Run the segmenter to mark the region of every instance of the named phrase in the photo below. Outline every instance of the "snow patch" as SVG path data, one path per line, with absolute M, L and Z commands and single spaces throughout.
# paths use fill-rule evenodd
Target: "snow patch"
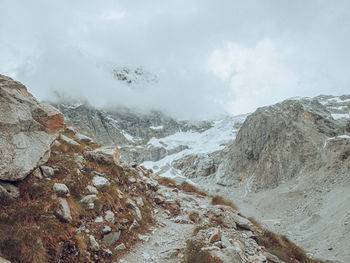
M 337 120 L 345 118 L 350 118 L 350 114 L 348 113 L 342 114 L 338 114 L 332 113 L 331 115 L 334 120 Z
M 338 135 L 340 136 L 331 137 L 327 139 L 325 143 L 323 148 L 325 148 L 328 142 L 329 141 L 334 140 L 338 138 L 346 139 L 350 139 L 350 136 L 348 135 Z
M 239 115 L 241 116 L 229 117 L 221 120 L 213 121 L 213 126 L 203 132 L 196 132 L 192 131 L 182 132 L 178 132 L 172 135 L 159 139 L 152 137 L 148 143 L 147 147 L 163 147 L 168 150 L 174 149 L 180 145 L 187 146 L 188 148 L 182 151 L 167 156 L 160 160 L 155 162 L 149 161 L 142 163 L 143 166 L 149 169 L 153 169 L 155 173 L 160 173 L 161 176 L 172 177 L 181 175 L 181 172 L 171 167 L 172 162 L 188 155 L 209 154 L 223 149 L 227 143 L 234 140 L 238 131 L 236 124 L 243 122 L 247 115 Z
M 150 126 L 151 129 L 156 130 L 161 130 L 165 128 L 161 125 L 159 126 Z

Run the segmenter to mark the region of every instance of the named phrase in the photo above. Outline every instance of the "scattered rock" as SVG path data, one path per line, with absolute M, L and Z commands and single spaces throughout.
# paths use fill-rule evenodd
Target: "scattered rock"
M 104 221 L 102 216 L 97 216 L 99 217 L 96 217 L 94 221 L 97 223 L 102 223 Z
M 138 238 L 143 241 L 147 242 L 149 240 L 149 236 L 145 235 L 138 234 Z
M 95 236 L 89 235 L 91 250 L 96 252 L 99 251 L 100 247 L 100 245 L 99 245 L 94 237 Z
M 85 203 L 92 203 L 97 200 L 100 199 L 94 194 L 90 194 L 92 195 L 88 195 L 84 197 L 80 200 L 80 202 Z
M 107 249 L 103 249 L 103 250 L 107 255 L 108 256 L 110 257 L 114 255 L 113 254 L 111 250 Z
M 104 177 L 100 176 L 95 176 L 93 179 L 92 183 L 96 188 L 100 189 L 102 188 L 110 185 L 110 183 L 108 179 Z
M 136 219 L 135 219 L 131 225 L 130 224 L 129 231 L 136 228 L 140 227 L 140 225 Z
M 55 183 L 53 187 L 53 188 L 57 195 L 63 197 L 61 196 L 66 196 L 69 192 L 69 191 L 68 187 L 64 184 L 59 183 Z
M 118 150 L 117 147 L 101 147 L 91 151 L 85 151 L 84 153 L 87 158 L 102 164 L 110 164 L 108 165 L 115 164 L 120 164 L 120 155 Z
M 233 214 L 234 220 L 238 226 L 244 229 L 250 230 L 254 230 L 254 226 L 249 220 L 242 217 L 238 215 L 234 214 L 234 216 Z
M 18 198 L 20 195 L 19 191 L 17 187 L 10 183 L 0 182 L 0 200 L 3 200 L 12 201 Z
M 98 188 L 93 187 L 95 186 L 88 185 L 86 188 L 90 194 L 94 194 L 97 195 L 99 193 L 97 189 Z
M 103 242 L 109 245 L 112 245 L 119 240 L 121 232 L 120 231 L 118 232 L 113 232 L 105 235 L 102 240 Z
M 142 197 L 140 197 L 137 199 L 137 203 L 136 201 L 137 205 L 138 205 L 142 207 L 144 206 L 144 203 Z
M 114 248 L 117 250 L 125 250 L 126 248 L 125 244 L 123 243 L 120 244 Z
M 53 176 L 55 172 L 53 168 L 48 166 L 41 166 L 40 168 L 44 177 L 49 178 Z
M 128 179 L 130 183 L 136 183 L 136 181 L 135 177 L 131 176 L 128 178 Z
M 0 258 L 0 263 L 11 263 L 11 262 L 1 257 Z
M 74 140 L 62 134 L 61 133 L 60 137 L 65 143 L 76 146 L 80 146 L 81 145 Z
M 136 218 L 136 219 L 139 223 L 142 219 L 142 215 L 140 210 L 135 203 L 135 202 L 130 199 L 127 199 L 126 204 L 128 207 L 132 208 L 132 213 Z
M 32 173 L 35 178 L 39 179 L 43 179 L 43 176 L 41 171 L 40 168 L 36 168 Z
M 110 233 L 112 231 L 111 227 L 110 227 L 106 225 L 106 227 L 105 225 L 102 231 L 104 234 Z
M 107 222 L 114 223 L 115 221 L 115 214 L 110 210 L 109 210 L 105 212 L 105 219 Z
M 75 135 L 79 141 L 81 141 L 85 143 L 89 143 L 93 142 L 92 138 L 89 137 L 80 133 L 76 132 Z
M 209 239 L 209 242 L 212 243 L 217 242 L 221 240 L 221 231 L 218 229 L 216 229 L 212 234 Z
M 62 221 L 65 222 L 71 222 L 72 220 L 72 218 L 70 208 L 68 203 L 66 199 L 62 198 L 59 198 L 59 207 L 56 213 L 58 218 Z
M 158 205 L 160 205 L 164 203 L 165 201 L 165 197 L 161 196 L 162 195 L 158 195 L 154 197 L 153 201 Z

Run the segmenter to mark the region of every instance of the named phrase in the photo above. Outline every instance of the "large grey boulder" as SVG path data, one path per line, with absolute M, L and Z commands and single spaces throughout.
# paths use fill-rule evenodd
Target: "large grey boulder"
M 23 179 L 32 171 L 37 167 L 43 164 L 48 160 L 50 153 L 50 147 L 53 141 L 57 138 L 59 130 L 63 127 L 64 119 L 62 114 L 56 109 L 50 105 L 44 103 L 40 103 L 29 93 L 24 85 L 6 76 L 0 75 L 0 170 L 0 180 L 15 181 Z

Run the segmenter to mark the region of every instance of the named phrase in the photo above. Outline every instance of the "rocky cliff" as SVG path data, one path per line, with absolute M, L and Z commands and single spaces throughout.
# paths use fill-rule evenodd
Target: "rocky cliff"
M 250 179 L 251 187 L 256 190 L 276 187 L 281 183 L 300 176 L 309 176 L 318 174 L 319 180 L 325 179 L 329 180 L 336 177 L 338 179 L 349 172 L 349 156 L 350 120 L 349 116 L 350 104 L 350 96 L 333 97 L 321 96 L 314 98 L 290 99 L 278 104 L 257 109 L 254 113 L 248 116 L 240 129 L 234 142 L 229 148 L 228 152 L 218 169 L 217 176 L 218 182 L 222 184 L 241 184 Z
M 58 137 L 58 132 L 63 126 L 63 115 L 57 110 L 49 104 L 40 103 L 29 93 L 24 85 L 0 74 L 0 130 L 1 134 L 0 139 L 0 180 L 14 181 L 23 179 L 34 169 L 48 160 L 50 153 L 50 149 L 51 143 Z

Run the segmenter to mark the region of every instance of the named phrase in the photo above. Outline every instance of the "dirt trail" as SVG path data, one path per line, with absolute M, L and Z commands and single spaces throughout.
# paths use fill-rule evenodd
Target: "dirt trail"
M 186 241 L 192 236 L 195 226 L 188 218 L 189 210 L 194 209 L 199 210 L 208 206 L 209 202 L 209 198 L 198 198 L 191 194 L 186 194 L 182 192 L 175 192 L 168 188 L 162 188 L 162 194 L 171 200 L 175 199 L 181 202 L 181 213 L 178 217 L 172 218 L 168 215 L 168 211 L 162 208 L 155 211 L 155 218 L 157 222 L 155 226 L 151 230 L 150 234 L 143 236 L 144 240 L 133 248 L 131 252 L 118 261 L 121 263 L 147 263 L 151 262 L 164 263 L 172 263 L 181 262 L 183 257 L 183 252 L 186 245 Z

